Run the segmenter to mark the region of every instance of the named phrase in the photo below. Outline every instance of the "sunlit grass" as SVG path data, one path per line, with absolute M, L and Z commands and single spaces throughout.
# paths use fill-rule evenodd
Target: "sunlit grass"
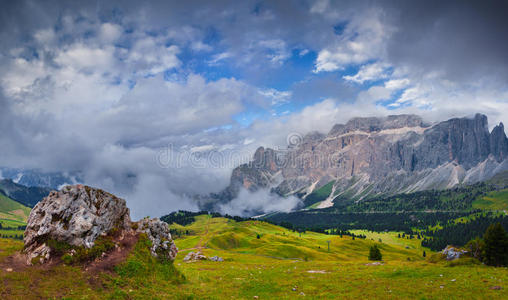
M 431 263 L 421 257 L 421 249 L 418 245 L 419 240 L 399 239 L 395 232 L 377 234 L 366 232 L 356 232 L 368 235 L 366 240 L 307 232 L 302 234 L 259 221 L 236 222 L 228 219 L 199 216 L 197 222 L 181 228 L 194 234 L 176 239 L 176 243 L 181 251 L 173 263 L 162 263 L 149 255 L 146 239 L 142 239 L 128 259 L 117 267 L 115 274 L 101 274 L 93 278 L 79 266 L 66 266 L 62 265 L 45 270 L 38 268 L 28 268 L 20 272 L 8 272 L 0 269 L 0 299 L 70 298 L 79 299 L 250 299 L 257 295 L 260 299 L 292 299 L 304 296 L 308 298 L 379 299 L 393 298 L 428 299 L 475 299 L 482 298 L 501 299 L 505 298 L 508 273 L 507 268 L 496 268 L 475 264 L 465 260 L 455 264 L 443 262 Z M 216 255 L 224 258 L 224 262 L 202 261 L 186 263 L 182 258 L 195 248 L 200 248 L 203 254 L 209 257 Z M 0 262 L 9 254 L 21 249 L 22 243 L 18 241 L 0 239 Z M 383 265 L 369 265 L 368 250 L 372 244 L 378 244 L 383 255 Z M 493 290 L 492 286 L 501 286 L 502 290 Z M 330 252 L 326 247 L 330 240 Z

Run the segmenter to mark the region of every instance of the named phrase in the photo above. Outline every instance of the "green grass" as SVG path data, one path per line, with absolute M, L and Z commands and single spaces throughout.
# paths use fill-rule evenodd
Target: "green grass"
M 0 193 L 0 219 L 3 225 L 3 220 L 10 220 L 15 221 L 26 222 L 30 213 L 30 208 L 27 207 L 15 201 Z
M 472 204 L 474 209 L 493 210 L 508 210 L 508 189 L 502 189 L 504 190 L 490 192 L 485 196 L 484 196 L 479 199 L 475 200 Z
M 228 219 L 198 216 L 195 222 L 186 226 L 172 225 L 173 229 L 177 227 L 193 233 L 174 240 L 181 251 L 174 262 L 162 262 L 150 256 L 147 238 L 141 238 L 128 259 L 116 267 L 113 274 L 105 273 L 90 275 L 80 267 L 61 265 L 49 268 L 29 268 L 19 272 L 7 272 L 0 268 L 0 299 L 68 298 L 77 299 L 250 299 L 257 295 L 260 299 L 292 299 L 302 297 L 313 299 L 330 299 L 339 297 L 345 299 L 477 299 L 482 298 L 505 299 L 508 280 L 507 268 L 494 268 L 476 264 L 467 259 L 451 264 L 440 261 L 433 263 L 423 259 L 416 239 L 410 240 L 397 239 L 395 231 L 372 235 L 368 232 L 356 232 L 368 235 L 366 240 L 334 236 L 310 232 L 301 234 L 260 221 L 236 222 Z M 200 261 L 188 263 L 183 261 L 184 255 L 199 248 L 208 257 L 216 255 L 224 258 L 225 262 Z M 0 266 L 5 256 L 22 248 L 22 242 L 0 239 Z M 383 265 L 367 265 L 369 248 L 375 244 L 379 246 L 383 255 Z M 492 286 L 501 286 L 503 290 L 492 290 Z M 327 240 L 331 241 L 330 253 L 327 249 Z M 380 244 L 375 238 L 380 238 L 384 241 Z M 406 250 L 407 245 L 415 247 Z

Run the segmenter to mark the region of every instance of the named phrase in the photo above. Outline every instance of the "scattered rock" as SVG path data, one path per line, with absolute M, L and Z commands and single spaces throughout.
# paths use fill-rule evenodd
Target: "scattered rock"
M 380 262 L 374 262 L 365 264 L 367 266 L 373 266 L 384 265 L 384 263 Z
M 455 282 L 456 280 L 457 279 L 452 279 L 449 281 Z
M 468 252 L 468 251 L 456 248 L 456 247 L 451 246 L 447 246 L 442 252 L 446 257 L 446 258 L 448 261 L 453 260 L 455 260 L 459 258 Z
M 298 287 L 296 286 L 295 285 L 292 289 L 292 291 L 297 291 Z
M 489 288 L 492 290 L 500 290 L 503 288 L 500 286 L 493 286 Z
M 210 257 L 210 261 L 223 262 L 224 260 L 223 258 L 216 256 Z
M 14 270 L 12 268 L 8 268 L 7 267 L 6 272 L 11 272 Z
M 191 262 L 201 260 L 207 260 L 207 257 L 202 254 L 202 253 L 198 251 L 199 252 L 189 252 L 183 260 L 186 262 Z
M 259 297 L 257 296 L 253 296 L 254 299 L 259 299 Z
M 300 293 L 299 295 L 304 296 L 305 296 L 305 293 L 301 292 Z
M 151 252 L 152 256 L 156 257 L 160 257 L 172 260 L 176 258 L 178 251 L 175 244 L 173 243 L 168 224 L 156 218 L 151 219 L 145 218 L 137 222 L 137 227 L 136 232 L 143 233 L 147 234 L 152 243 Z
M 308 270 L 307 273 L 316 273 L 323 274 L 328 273 L 327 271 L 323 270 Z

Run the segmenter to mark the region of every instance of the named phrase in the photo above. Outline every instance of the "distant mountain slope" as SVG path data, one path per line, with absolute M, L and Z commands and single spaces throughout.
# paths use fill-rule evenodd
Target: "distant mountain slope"
M 29 187 L 19 184 L 15 183 L 9 179 L 0 180 L 0 192 L 12 199 L 26 206 L 31 207 L 35 206 L 38 202 L 48 195 L 51 190 L 50 188 L 38 187 Z
M 15 201 L 0 193 L 0 222 L 5 220 L 12 221 L 17 221 L 26 222 L 30 213 L 30 208 L 23 205 Z
M 45 172 L 37 170 L 29 169 L 4 168 L 0 167 L 0 179 L 10 179 L 15 183 L 30 187 L 48 187 L 53 189 L 57 189 L 63 185 L 68 184 L 74 184 L 78 183 L 82 181 L 78 173 L 73 173 L 69 174 L 60 172 Z
M 420 117 L 413 115 L 396 115 L 383 118 L 355 118 L 344 124 L 336 124 L 328 134 L 311 133 L 291 144 L 287 150 L 276 150 L 260 147 L 255 153 L 252 162 L 240 166 L 233 170 L 229 187 L 220 194 L 212 195 L 212 202 L 226 202 L 236 197 L 242 188 L 252 191 L 264 188 L 271 189 L 281 195 L 298 195 L 303 199 L 313 197 L 313 201 L 304 201 L 310 204 L 319 199 L 323 202 L 318 207 L 323 208 L 333 205 L 333 199 L 344 198 L 357 201 L 377 195 L 387 195 L 435 189 L 446 189 L 461 184 L 469 184 L 486 180 L 501 172 L 508 170 L 508 142 L 502 122 L 489 133 L 486 115 L 477 114 L 472 118 L 456 118 L 431 125 L 424 122 Z M 329 194 L 316 197 L 314 191 L 330 183 Z

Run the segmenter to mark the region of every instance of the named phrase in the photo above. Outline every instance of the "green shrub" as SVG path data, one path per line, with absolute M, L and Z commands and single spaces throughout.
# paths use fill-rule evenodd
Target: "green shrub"
M 52 255 L 60 256 L 73 249 L 75 247 L 65 242 L 59 241 L 52 239 L 50 239 L 46 241 L 47 246 L 51 248 Z
M 382 260 L 382 255 L 380 251 L 380 250 L 377 245 L 373 245 L 370 249 L 369 254 L 369 260 L 373 260 L 378 261 Z
M 101 236 L 96 239 L 93 248 L 79 247 L 75 247 L 75 253 L 72 257 L 72 263 L 83 262 L 91 261 L 99 257 L 104 253 L 108 252 L 115 248 L 115 244 L 110 236 Z

